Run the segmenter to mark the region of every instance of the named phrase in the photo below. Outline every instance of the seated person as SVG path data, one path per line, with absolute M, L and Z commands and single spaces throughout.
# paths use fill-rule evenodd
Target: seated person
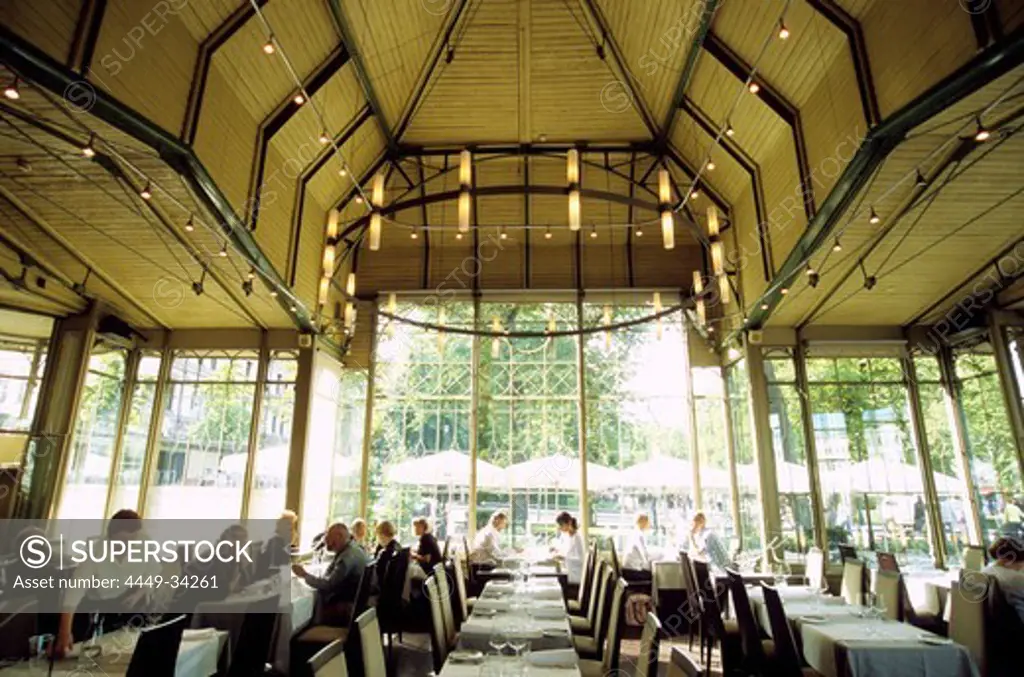
M 379 523 L 375 530 L 377 545 L 374 552 L 374 558 L 379 562 L 384 562 L 390 559 L 401 547 L 396 537 L 397 531 L 393 523 L 387 520 Z
M 275 534 L 267 540 L 260 552 L 257 564 L 257 576 L 263 578 L 272 575 L 281 567 L 290 565 L 292 553 L 297 540 L 297 514 L 290 510 L 284 510 L 275 525 Z
M 646 533 L 650 528 L 650 517 L 645 513 L 639 513 L 635 520 L 635 528 L 630 536 L 622 563 L 622 576 L 627 581 L 650 581 L 652 577 L 651 565 L 653 559 L 648 548 Z
M 556 518 L 556 524 L 559 531 L 559 537 L 557 545 L 552 548 L 555 559 L 561 563 L 565 571 L 569 585 L 578 585 L 581 581 L 586 547 L 576 519 L 570 513 L 563 511 Z
M 106 579 L 120 579 L 123 583 L 117 588 L 94 588 L 76 587 L 65 590 L 58 630 L 53 649 L 55 657 L 63 657 L 71 650 L 76 632 L 82 640 L 87 638 L 92 614 L 97 613 L 106 633 L 124 624 L 130 616 L 129 611 L 148 612 L 148 595 L 154 590 L 150 587 L 129 588 L 126 581 L 130 578 L 162 575 L 161 563 L 157 562 L 129 562 L 127 555 L 101 562 L 86 560 L 75 569 L 74 578 L 79 580 Z M 124 541 L 141 538 L 142 520 L 136 511 L 124 509 L 115 513 L 108 522 L 106 533 L 106 541 Z
M 434 566 L 442 561 L 442 554 L 436 538 L 431 532 L 429 521 L 425 518 L 420 517 L 413 521 L 414 532 L 419 539 L 416 549 L 411 554 L 412 559 L 419 563 L 424 572 L 429 576 L 433 571 Z
M 981 571 L 991 576 L 997 580 L 1000 589 L 1008 605 L 1014 609 L 1024 623 L 1024 542 L 1013 538 L 1003 537 L 996 540 L 989 549 L 989 553 L 994 561 Z
M 321 615 L 317 622 L 327 625 L 343 625 L 347 623 L 363 572 L 367 564 L 365 554 L 355 545 L 345 524 L 337 523 L 330 525 L 324 537 L 325 549 L 334 555 L 322 576 L 312 575 L 301 564 L 293 564 L 292 572 L 320 593 Z
M 507 553 L 500 546 L 500 532 L 508 526 L 508 519 L 505 513 L 499 510 L 491 515 L 486 526 L 477 532 L 472 548 L 469 554 L 469 562 L 476 565 L 480 565 L 484 568 L 492 568 L 496 566 L 507 557 Z
M 361 518 L 356 518 L 351 525 L 351 534 L 355 544 L 359 546 L 363 551 L 369 555 L 369 545 L 367 541 L 367 524 L 365 520 Z
M 691 558 L 697 558 L 709 562 L 718 569 L 723 570 L 730 565 L 729 556 L 719 537 L 707 527 L 706 515 L 702 512 L 697 512 L 694 516 L 688 538 L 688 553 Z

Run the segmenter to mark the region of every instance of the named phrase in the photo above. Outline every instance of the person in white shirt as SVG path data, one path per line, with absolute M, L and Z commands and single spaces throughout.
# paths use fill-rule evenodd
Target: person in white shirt
M 995 560 L 981 571 L 991 576 L 997 580 L 1000 590 L 1008 605 L 1014 609 L 1024 623 L 1024 543 L 1017 539 L 1007 537 L 1003 537 L 996 540 L 989 549 L 989 554 Z
M 582 578 L 585 553 L 585 545 L 583 536 L 579 529 L 578 521 L 570 513 L 562 511 L 555 519 L 560 533 L 557 545 L 552 548 L 556 560 L 561 562 L 567 576 L 567 580 L 570 585 L 578 585 Z
M 688 538 L 688 553 L 691 557 L 698 557 L 704 559 L 708 557 L 706 538 L 707 540 L 706 517 L 703 512 L 697 512 L 693 517 Z
M 650 517 L 645 513 L 639 513 L 636 517 L 635 523 L 636 527 L 630 536 L 622 563 L 622 577 L 628 581 L 650 581 L 652 576 L 651 570 L 652 558 L 648 547 L 646 533 L 650 528 Z
M 491 515 L 487 525 L 475 535 L 473 547 L 469 554 L 469 561 L 474 564 L 480 565 L 497 566 L 508 554 L 500 547 L 500 532 L 507 527 L 508 519 L 505 513 L 500 510 Z

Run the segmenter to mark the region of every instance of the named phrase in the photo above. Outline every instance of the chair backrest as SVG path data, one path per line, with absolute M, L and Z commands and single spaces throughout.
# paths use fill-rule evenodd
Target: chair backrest
M 755 620 L 743 579 L 739 573 L 730 569 L 726 569 L 733 600 L 744 656 L 752 666 L 761 666 L 764 662 L 764 653 L 757 624 Z
M 986 605 L 986 627 L 994 630 L 986 633 L 986 646 L 988 677 L 1008 677 L 1019 674 L 1020 668 L 1020 638 L 1024 637 L 1024 621 L 1003 591 L 997 578 L 990 576 L 990 587 Z
M 855 546 L 848 544 L 839 544 L 838 547 L 841 561 L 845 561 L 849 559 L 859 559 Z
M 886 571 L 899 573 L 900 569 L 896 556 L 892 553 L 880 551 L 876 551 L 876 557 L 879 571 Z
M 356 619 L 360 641 L 364 677 L 384 677 L 387 673 L 380 628 L 375 608 L 369 608 Z
M 0 652 L 0 660 L 20 660 L 29 658 L 29 638 L 37 634 L 38 620 L 38 600 L 30 597 L 0 600 Z
M 785 614 L 781 599 L 776 588 L 762 582 L 763 599 L 768 615 L 775 647 L 774 666 L 777 674 L 781 677 L 801 677 L 801 662 L 790 624 Z
M 248 677 L 255 674 L 262 674 L 270 652 L 273 636 L 278 621 L 280 602 L 280 594 L 275 594 L 253 602 L 248 605 L 235 646 L 232 649 L 231 662 L 228 672 L 229 677 Z
M 389 558 L 382 573 L 378 564 L 378 572 L 380 587 L 380 594 L 377 602 L 378 616 L 378 623 L 386 630 L 396 627 L 400 622 L 404 609 L 403 596 L 410 559 L 409 548 L 402 548 L 395 551 L 394 555 Z
M 425 585 L 430 608 L 431 630 L 431 641 L 432 653 L 435 675 L 440 673 L 447 658 L 449 649 L 445 627 L 441 602 L 441 593 L 439 589 L 437 574 L 436 573 L 428 578 Z
M 592 628 L 595 623 L 598 610 L 599 595 L 601 583 L 605 574 L 605 571 L 609 569 L 609 565 L 606 562 L 600 561 L 595 568 L 593 579 L 592 588 L 590 592 L 586 617 Z
M 816 547 L 812 547 L 808 552 L 806 556 L 805 569 L 805 574 L 808 586 L 816 590 L 820 590 L 825 579 L 825 556 L 823 551 Z
M 900 573 L 889 570 L 879 570 L 875 572 L 874 592 L 878 598 L 878 603 L 885 607 L 885 617 L 894 620 L 902 620 L 903 613 L 902 600 L 902 578 Z
M 609 537 L 608 542 L 610 550 L 610 556 L 609 558 L 613 572 L 617 577 L 621 577 L 622 571 L 620 563 L 615 546 L 614 539 Z
M 475 576 L 474 569 L 471 563 L 470 556 L 470 549 L 468 543 L 468 538 L 464 535 L 462 538 L 463 554 L 468 576 L 468 580 L 471 584 L 475 582 Z
M 181 615 L 165 622 L 151 627 L 142 629 L 125 673 L 126 677 L 173 677 L 182 636 L 187 620 L 187 616 Z
M 451 537 L 449 536 L 445 538 L 443 547 L 442 552 L 442 559 L 446 560 L 449 559 L 449 555 L 451 542 Z
M 689 555 L 686 551 L 680 551 L 679 555 L 681 563 L 683 579 L 686 590 L 686 598 L 689 602 L 689 606 L 694 609 L 697 614 L 702 613 L 702 608 L 700 591 L 696 580 L 692 561 Z
M 986 649 L 987 641 L 986 605 L 983 601 L 991 594 L 992 584 L 990 577 L 979 572 L 973 572 L 958 582 L 952 582 L 948 600 L 950 611 L 948 638 L 966 647 L 979 669 L 981 675 L 988 675 L 987 664 L 988 653 Z
M 706 677 L 706 673 L 703 667 L 694 662 L 692 658 L 680 648 L 674 646 L 670 655 L 667 677 Z
M 610 591 L 614 575 L 609 565 L 604 564 L 602 568 L 602 574 L 597 593 L 597 607 L 595 617 L 591 627 L 593 631 L 593 636 L 596 641 L 598 648 L 598 653 L 602 655 L 603 649 L 603 643 L 607 630 L 606 621 L 608 617 L 610 598 Z M 598 658 L 603 657 L 599 654 Z
M 469 615 L 468 604 L 468 599 L 464 569 L 459 557 L 457 556 L 452 558 L 458 606 L 461 616 L 461 622 L 465 622 Z
M 979 571 L 984 567 L 986 558 L 986 552 L 984 548 L 980 546 L 969 545 L 964 548 L 962 555 L 962 569 L 970 571 Z
M 344 652 L 344 642 L 340 639 L 332 642 L 322 649 L 308 661 L 310 671 L 314 677 L 349 677 Z M 263 674 L 261 672 L 249 674 Z
M 599 559 L 598 554 L 597 539 L 594 539 L 588 549 L 587 557 L 584 569 L 584 575 L 579 586 L 578 599 L 581 610 L 586 612 L 589 617 L 590 601 L 593 594 L 598 568 Z
M 641 636 L 639 651 L 635 673 L 635 677 L 656 677 L 658 673 L 658 663 L 662 625 L 654 613 L 648 611 Z
M 609 609 L 608 626 L 603 654 L 603 674 L 618 674 L 620 650 L 621 628 L 623 623 L 627 586 L 625 580 L 620 577 L 615 581 Z
M 864 566 L 862 561 L 855 559 L 846 559 L 843 564 L 843 570 L 841 586 L 841 595 L 848 604 L 861 605 L 863 600 L 863 584 Z
M 439 602 L 441 607 L 446 639 L 448 647 L 454 647 L 457 637 L 457 633 L 452 606 L 451 592 L 446 568 L 443 563 L 438 563 L 433 569 L 440 595 Z

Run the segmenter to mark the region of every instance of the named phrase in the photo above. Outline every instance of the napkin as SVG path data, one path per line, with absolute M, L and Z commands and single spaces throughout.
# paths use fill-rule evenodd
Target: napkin
M 507 611 L 510 607 L 510 601 L 506 599 L 500 599 L 478 598 L 474 605 L 474 610 L 484 610 Z
M 212 627 L 204 627 L 206 628 L 190 629 L 186 629 L 183 631 L 182 638 L 183 641 L 196 640 L 215 637 L 217 630 Z
M 566 614 L 562 608 L 553 606 L 538 606 L 530 609 L 530 613 L 534 618 L 543 619 L 556 619 L 563 618 Z
M 572 667 L 577 665 L 577 656 L 575 650 L 571 649 L 557 649 L 531 652 L 528 657 L 528 662 L 533 665 L 544 666 Z

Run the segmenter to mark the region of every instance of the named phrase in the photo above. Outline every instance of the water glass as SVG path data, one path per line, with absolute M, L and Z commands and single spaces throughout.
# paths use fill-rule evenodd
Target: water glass
M 509 645 L 509 638 L 508 633 L 504 630 L 496 627 L 491 633 L 489 639 L 489 645 L 499 656 L 503 654 L 504 649 Z

